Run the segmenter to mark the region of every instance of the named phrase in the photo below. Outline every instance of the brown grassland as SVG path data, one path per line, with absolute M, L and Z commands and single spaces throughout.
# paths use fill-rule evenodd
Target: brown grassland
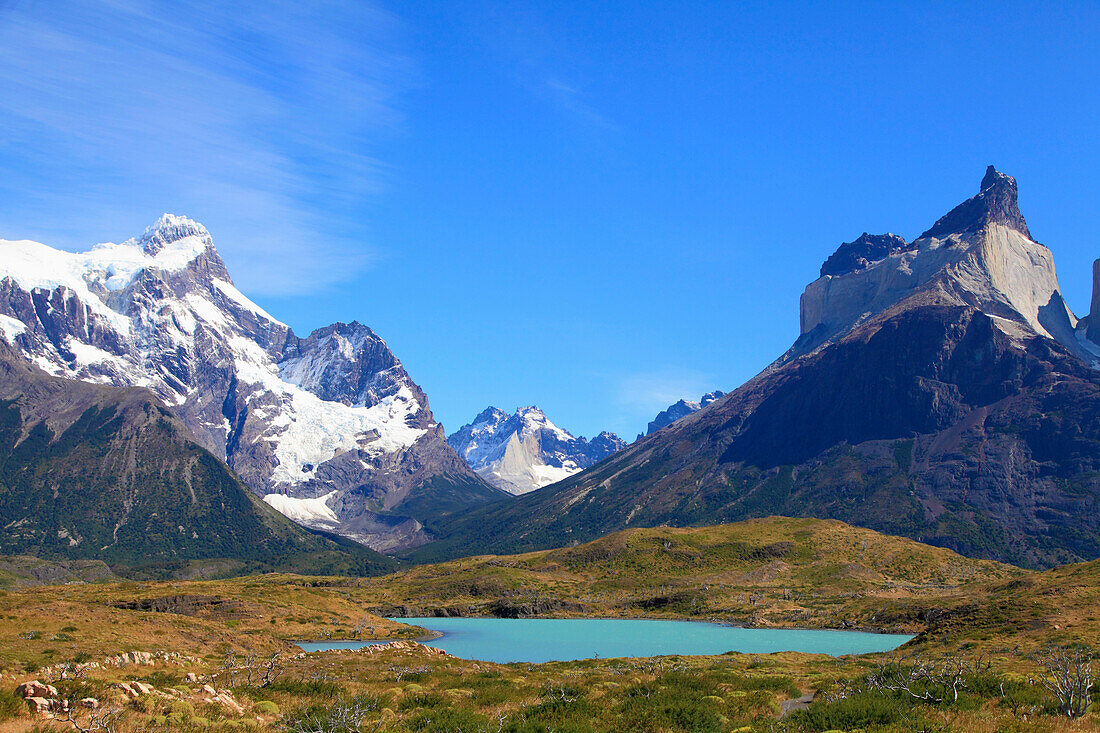
M 1059 714 L 1034 655 L 1053 645 L 1096 645 L 1100 629 L 1100 561 L 1034 573 L 830 521 L 774 518 L 708 528 L 627 530 L 577 547 L 513 556 L 487 556 L 407 569 L 378 579 L 268 575 L 207 581 L 81 583 L 0 590 L 0 731 L 76 730 L 65 714 L 33 714 L 13 690 L 32 678 L 55 685 L 60 699 L 96 698 L 111 713 L 110 730 L 469 731 L 975 731 L 979 732 L 1100 730 L 1100 716 L 1091 712 L 1074 720 Z M 841 658 L 787 653 L 501 665 L 457 659 L 409 642 L 378 650 L 300 653 L 294 639 L 414 639 L 424 630 L 384 619 L 389 614 L 688 618 L 762 627 L 849 628 L 915 633 L 916 639 L 891 654 Z M 868 687 L 864 680 L 931 661 L 938 665 L 962 659 L 958 699 L 920 700 L 908 692 Z M 153 664 L 105 665 L 105 659 L 130 650 L 162 654 Z M 817 693 L 808 709 L 782 715 L 790 700 Z M 152 690 L 134 695 L 113 685 L 142 680 Z M 93 712 L 81 708 L 75 723 L 89 729 Z M 929 684 L 911 689 L 924 696 Z

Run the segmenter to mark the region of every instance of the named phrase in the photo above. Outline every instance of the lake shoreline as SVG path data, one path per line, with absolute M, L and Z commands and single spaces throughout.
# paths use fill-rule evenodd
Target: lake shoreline
M 833 657 L 890 652 L 915 638 L 912 634 L 887 635 L 840 629 L 770 629 L 748 628 L 708 621 L 642 618 L 628 619 L 572 618 L 412 617 L 404 620 L 410 624 L 436 633 L 431 637 L 421 637 L 428 645 L 459 658 L 498 663 L 527 663 L 564 662 L 593 659 L 680 656 L 718 656 L 729 653 L 752 654 L 794 653 L 827 655 Z M 387 643 L 379 640 L 327 640 L 313 643 L 300 642 L 300 647 L 307 652 L 359 648 Z
M 462 615 L 384 616 L 387 620 L 403 623 L 408 619 L 484 619 L 511 620 L 631 620 L 673 621 L 691 623 L 706 623 L 734 628 L 750 630 L 803 631 L 831 631 L 889 635 L 907 635 L 918 636 L 927 627 L 915 624 L 910 627 L 898 627 L 892 630 L 884 627 L 867 627 L 854 624 L 848 627 L 830 626 L 753 626 L 726 619 L 644 615 L 638 616 L 600 615 L 555 615 L 497 616 L 489 614 L 476 614 L 474 615 Z

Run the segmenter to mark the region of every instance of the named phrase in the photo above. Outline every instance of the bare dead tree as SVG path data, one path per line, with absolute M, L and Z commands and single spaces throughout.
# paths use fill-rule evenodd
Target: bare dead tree
M 66 718 L 56 718 L 62 722 L 72 725 L 74 729 L 80 733 L 90 733 L 101 730 L 105 733 L 114 733 L 115 722 L 121 711 L 115 707 L 107 707 L 92 713 L 86 722 L 81 723 L 71 707 L 65 711 Z
M 310 710 L 284 723 L 282 728 L 289 733 L 359 733 L 363 719 L 373 710 L 372 706 L 356 699 L 339 701 L 326 710 Z
M 242 670 L 246 673 L 245 684 L 249 686 L 253 685 L 253 678 L 255 670 L 256 658 L 255 654 L 249 652 L 244 658 L 241 664 L 235 666 L 232 670 L 235 674 L 238 670 Z
M 375 627 L 371 617 L 363 617 L 352 630 L 352 637 L 357 639 L 361 637 L 363 630 L 369 628 L 369 635 L 372 639 L 374 637 Z
M 546 689 L 545 696 L 549 699 L 569 703 L 575 702 L 577 698 L 575 695 L 570 695 L 570 691 L 567 690 L 563 684 L 560 683 L 556 686 L 552 685 L 548 685 Z
M 1074 719 L 1083 716 L 1087 711 L 1091 702 L 1090 692 L 1096 681 L 1092 670 L 1093 654 L 1091 650 L 1079 646 L 1048 649 L 1036 655 L 1036 661 L 1047 674 L 1034 681 L 1056 697 L 1061 713 Z
M 1014 717 L 1019 717 L 1021 714 L 1021 710 L 1024 706 L 1025 701 L 1013 692 L 1006 692 L 1005 687 L 1005 680 L 1002 679 L 999 685 L 999 689 L 1001 698 L 1010 708 Z M 1034 713 L 1038 710 L 1038 706 L 1032 705 L 1027 707 L 1023 714 L 1026 715 Z
M 865 681 L 869 689 L 903 693 L 914 699 L 931 703 L 940 703 L 946 700 L 957 701 L 960 691 L 967 688 L 966 677 L 988 671 L 991 665 L 983 656 L 972 660 L 962 656 L 940 657 L 929 657 L 919 654 L 905 660 L 881 664 L 875 672 L 868 675 Z
M 283 665 L 281 661 L 281 652 L 275 651 L 268 659 L 262 669 L 260 676 L 260 687 L 265 688 L 271 685 L 283 672 Z

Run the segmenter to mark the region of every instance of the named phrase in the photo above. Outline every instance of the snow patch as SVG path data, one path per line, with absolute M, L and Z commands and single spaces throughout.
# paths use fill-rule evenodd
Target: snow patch
M 16 337 L 25 332 L 26 328 L 25 324 L 17 319 L 0 313 L 0 333 L 9 344 L 13 344 Z
M 283 494 L 273 493 L 264 496 L 263 501 L 280 513 L 294 521 L 301 523 L 322 522 L 338 524 L 339 522 L 333 510 L 328 506 L 327 502 L 336 492 L 334 491 L 319 497 L 307 499 L 295 498 Z
M 248 298 L 229 282 L 216 278 L 212 278 L 211 281 L 214 287 L 218 290 L 230 300 L 243 308 L 264 319 L 274 324 L 285 327 L 285 325 L 273 317 L 263 309 Z

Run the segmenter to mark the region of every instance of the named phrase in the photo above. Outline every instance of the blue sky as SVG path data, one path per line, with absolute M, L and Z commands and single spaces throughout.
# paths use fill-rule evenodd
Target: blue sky
M 486 406 L 541 405 L 559 425 L 586 436 L 607 428 L 631 439 L 666 403 L 713 389 L 736 388 L 789 346 L 798 331 L 798 296 L 833 248 L 866 230 L 914 236 L 975 190 L 988 163 L 1018 178 L 1022 209 L 1036 238 L 1053 248 L 1065 297 L 1079 315 L 1087 311 L 1100 222 L 1096 191 L 1100 8 L 1096 3 L 692 3 L 670 2 L 347 3 L 59 2 L 0 0 L 0 238 L 31 238 L 71 249 L 132 237 L 165 210 L 205 222 L 240 288 L 301 334 L 332 321 L 358 319 L 380 332 L 428 394 L 437 417 L 452 431 Z

